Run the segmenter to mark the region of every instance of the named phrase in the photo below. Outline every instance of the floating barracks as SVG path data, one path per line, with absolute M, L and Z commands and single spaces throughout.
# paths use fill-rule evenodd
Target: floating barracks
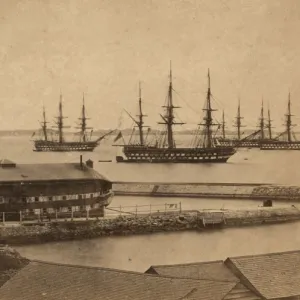
M 1 300 L 63 299 L 74 300 L 80 299 L 93 300 L 108 299 L 112 300 L 127 299 L 138 300 L 142 299 L 149 300 L 261 300 L 271 299 L 294 300 L 299 299 L 300 293 L 300 251 L 296 251 L 228 258 L 224 261 L 201 262 L 176 265 L 152 266 L 145 273 L 141 273 L 96 267 L 69 265 L 24 259 L 17 253 L 7 247 L 3 247 L 2 254 L 0 246 L 0 290 Z
M 5 216 L 15 219 L 21 214 L 23 220 L 32 217 L 36 219 L 36 215 L 51 217 L 65 217 L 71 214 L 75 217 L 94 216 L 103 216 L 104 212 L 104 207 L 110 204 L 113 196 L 112 187 L 112 183 L 106 178 L 93 169 L 93 162 L 89 160 L 83 163 L 81 155 L 79 163 L 29 164 L 17 164 L 9 160 L 5 159 L 0 160 L 0 212 L 5 212 Z

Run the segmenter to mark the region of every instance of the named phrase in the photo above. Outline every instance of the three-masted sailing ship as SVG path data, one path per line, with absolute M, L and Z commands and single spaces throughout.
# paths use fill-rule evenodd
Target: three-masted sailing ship
M 242 125 L 242 121 L 243 117 L 241 115 L 240 104 L 239 100 L 238 106 L 236 120 L 233 126 L 237 128 L 236 136 L 231 138 L 226 137 L 225 126 L 224 114 L 223 112 L 222 132 L 222 136 L 218 138 L 220 145 L 225 146 L 233 146 L 237 148 L 260 148 L 262 143 L 274 141 L 272 137 L 272 122 L 270 116 L 270 109 L 268 109 L 268 119 L 266 120 L 264 116 L 264 106 L 262 101 L 261 111 L 259 119 L 259 130 L 255 131 L 247 136 L 242 138 L 242 134 L 241 130 L 244 125 Z
M 177 147 L 174 137 L 173 125 L 183 125 L 184 123 L 175 121 L 174 113 L 174 109 L 179 108 L 173 105 L 173 94 L 172 71 L 170 68 L 170 78 L 168 90 L 167 104 L 163 107 L 166 111 L 164 115 L 160 115 L 162 120 L 158 124 L 165 125 L 165 130 L 161 133 L 160 140 L 156 139 L 154 144 L 148 143 L 144 136 L 143 128 L 146 127 L 144 124 L 142 108 L 141 93 L 139 99 L 139 112 L 138 119 L 131 117 L 139 131 L 139 140 L 136 144 L 130 142 L 126 144 L 124 139 L 124 144 L 115 146 L 122 146 L 124 156 L 116 156 L 116 162 L 141 163 L 225 163 L 229 158 L 235 154 L 235 149 L 231 146 L 223 146 L 217 145 L 217 142 L 213 135 L 213 127 L 220 125 L 213 122 L 212 113 L 214 110 L 211 106 L 211 96 L 210 75 L 208 70 L 208 87 L 206 99 L 206 106 L 203 110 L 205 114 L 203 121 L 196 130 L 191 147 Z M 115 141 L 123 136 L 120 131 Z
M 93 151 L 105 137 L 113 132 L 114 130 L 111 131 L 94 140 L 91 139 L 92 135 L 92 131 L 89 133 L 86 131 L 93 128 L 87 126 L 87 119 L 86 115 L 84 97 L 83 98 L 82 110 L 81 114 L 79 127 L 75 127 L 80 129 L 79 135 L 79 139 L 76 141 L 66 141 L 64 135 L 63 128 L 70 128 L 70 126 L 65 126 L 64 121 L 65 117 L 63 115 L 62 95 L 60 95 L 59 108 L 59 114 L 56 118 L 56 124 L 52 127 L 57 129 L 54 133 L 58 133 L 58 136 L 53 136 L 53 130 L 49 130 L 47 127 L 48 121 L 47 123 L 46 117 L 45 108 L 43 108 L 43 120 L 41 123 L 41 129 L 42 136 L 38 139 L 34 140 L 34 151 L 43 152 L 62 152 L 79 151 L 77 152 L 86 151 Z
M 261 144 L 260 149 L 263 150 L 300 150 L 300 141 L 297 141 L 295 135 L 292 131 L 292 127 L 296 126 L 292 124 L 291 103 L 291 99 L 290 94 L 289 92 L 288 101 L 288 106 L 286 116 L 285 114 L 286 119 L 285 126 L 286 126 L 286 130 L 277 136 L 274 141 L 267 141 Z

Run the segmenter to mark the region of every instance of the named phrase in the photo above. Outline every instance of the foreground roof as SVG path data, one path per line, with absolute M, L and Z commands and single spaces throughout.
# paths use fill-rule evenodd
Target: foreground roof
M 207 280 L 197 280 L 173 278 L 132 272 L 109 269 L 57 264 L 38 261 L 31 261 L 28 265 L 23 268 L 11 279 L 4 284 L 0 290 L 1 300 L 27 300 L 40 299 L 51 300 L 55 299 L 82 300 L 96 300 L 105 299 L 109 300 L 130 299 L 157 300 L 177 300 L 182 299 L 197 300 L 206 299 L 221 300 L 236 286 L 236 282 L 218 282 Z
M 18 252 L 11 248 L 7 246 L 0 245 L 0 287 L 6 282 L 12 278 L 17 272 L 29 263 L 29 260 L 26 259 L 21 256 Z
M 228 258 L 225 263 L 235 274 L 243 280 L 244 284 L 267 299 L 275 299 L 300 296 L 300 251 L 291 251 L 289 252 L 272 253 L 268 254 L 247 256 Z
M 240 280 L 224 265 L 223 261 L 219 260 L 220 261 L 204 262 L 183 264 L 167 265 L 163 265 L 151 266 L 145 273 L 152 274 L 158 274 L 164 276 L 168 276 L 178 278 L 203 279 L 219 281 L 237 282 Z
M 85 166 L 81 168 L 79 163 L 56 163 L 34 164 L 16 164 L 15 167 L 6 167 L 6 163 L 3 167 L 0 160 L 0 182 L 21 181 L 25 182 L 25 181 L 48 180 L 69 180 L 92 179 L 100 179 L 109 181 L 109 180 L 94 170 Z

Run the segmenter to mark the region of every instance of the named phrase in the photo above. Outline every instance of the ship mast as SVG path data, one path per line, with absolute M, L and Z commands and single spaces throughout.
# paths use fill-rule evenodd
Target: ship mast
M 211 90 L 210 73 L 208 68 L 208 87 L 206 101 L 206 108 L 202 109 L 205 111 L 204 123 L 199 124 L 199 125 L 203 125 L 205 127 L 206 135 L 206 141 L 205 139 L 206 145 L 203 146 L 206 146 L 207 148 L 211 148 L 213 146 L 212 137 L 212 126 L 217 125 L 213 123 L 212 115 L 212 111 L 215 111 L 215 109 L 212 109 L 211 106 Z
M 134 118 L 125 110 L 126 112 L 129 116 L 134 122 L 138 128 L 139 129 L 139 133 L 140 145 L 143 146 L 145 145 L 144 135 L 143 128 L 146 127 L 150 127 L 144 125 L 144 117 L 148 116 L 146 115 L 144 115 L 142 111 L 142 104 L 141 89 L 141 85 L 139 81 L 139 114 L 137 115 L 138 119 L 137 121 L 135 118 Z
M 43 107 L 43 117 L 42 128 L 45 140 L 46 141 L 48 140 L 47 131 L 47 125 L 48 121 L 47 123 L 46 118 L 45 107 Z
M 86 130 L 88 129 L 92 129 L 92 127 L 87 127 L 87 120 L 90 119 L 86 117 L 85 103 L 84 92 L 83 95 L 83 102 L 82 107 L 81 118 L 78 119 L 81 120 L 80 127 L 76 127 L 80 129 L 80 134 L 82 138 L 82 142 L 86 142 L 87 140 Z
M 223 109 L 222 118 L 222 136 L 224 140 L 226 136 L 225 133 L 225 120 L 224 111 Z
M 63 117 L 62 106 L 62 95 L 60 92 L 59 112 L 59 116 L 55 118 L 57 118 L 57 122 L 55 123 L 58 125 L 54 127 L 58 128 L 59 136 L 59 143 L 63 143 L 64 141 L 63 132 L 63 128 L 68 128 L 63 125 L 63 119 L 67 117 Z
M 175 146 L 174 142 L 172 126 L 175 125 L 181 125 L 185 124 L 183 123 L 174 122 L 174 108 L 180 108 L 173 105 L 173 94 L 172 77 L 172 73 L 171 62 L 170 65 L 170 79 L 168 93 L 168 99 L 167 106 L 163 106 L 167 111 L 165 116 L 160 115 L 163 120 L 163 122 L 159 122 L 158 124 L 165 124 L 167 127 L 167 134 L 168 148 L 174 148 Z
M 287 119 L 286 120 L 286 126 L 287 132 L 288 142 L 291 142 L 291 128 L 292 126 L 291 115 L 292 117 L 291 112 L 291 106 L 290 93 L 289 91 L 288 102 L 288 111 L 286 115 Z
M 137 115 L 139 118 L 139 122 L 138 120 L 137 124 L 139 131 L 140 141 L 140 145 L 143 146 L 144 144 L 144 137 L 143 130 L 144 124 L 143 117 L 147 115 L 143 115 L 142 111 L 142 107 L 141 92 L 141 85 L 139 81 L 139 115 Z
M 268 122 L 267 126 L 269 135 L 269 139 L 272 139 L 272 121 L 270 117 L 270 110 L 268 107 Z
M 240 107 L 240 100 L 239 98 L 237 113 L 236 121 L 234 125 L 237 129 L 237 136 L 239 141 L 241 138 L 241 127 L 243 127 L 245 126 L 242 126 L 241 121 L 243 118 L 242 116 L 241 118 Z
M 265 139 L 264 130 L 265 127 L 264 122 L 264 108 L 263 99 L 262 101 L 261 113 L 260 120 L 260 126 L 261 140 L 264 140 Z

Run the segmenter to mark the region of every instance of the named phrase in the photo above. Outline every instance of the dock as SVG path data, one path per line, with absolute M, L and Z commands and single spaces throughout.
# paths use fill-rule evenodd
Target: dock
M 186 183 L 166 182 L 162 183 L 152 182 L 129 182 L 117 181 L 113 183 L 114 196 L 138 196 L 161 197 L 199 198 L 233 199 L 264 200 L 274 200 L 300 202 L 300 186 L 288 186 L 272 184 L 254 183 Z
M 31 224 L 26 223 L 10 226 L 9 224 L 0 226 L 0 243 L 12 245 L 17 245 L 43 243 L 56 241 L 88 239 L 109 236 L 123 236 L 141 234 L 150 234 L 160 232 L 195 231 L 222 230 L 228 228 L 248 226 L 258 226 L 270 224 L 283 224 L 283 223 L 300 221 L 300 210 L 292 206 L 283 208 L 267 207 L 259 207 L 251 209 L 227 210 L 182 210 L 179 208 L 172 210 L 146 213 L 130 213 L 120 215 L 113 218 L 103 218 L 84 220 L 85 219 L 52 221 L 47 223 Z

